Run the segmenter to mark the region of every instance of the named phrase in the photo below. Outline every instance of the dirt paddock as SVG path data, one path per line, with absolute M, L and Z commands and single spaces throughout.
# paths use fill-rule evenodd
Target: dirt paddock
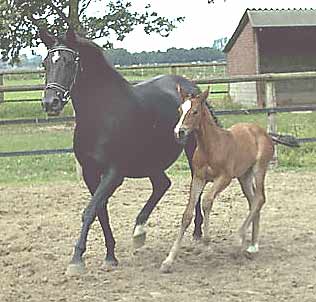
M 103 265 L 104 253 L 103 237 L 99 224 L 95 222 L 90 233 L 86 257 L 87 273 L 80 277 L 67 277 L 65 273 L 81 223 L 81 213 L 89 197 L 84 185 L 74 183 L 17 187 L 0 185 L 0 302 L 41 301 L 65 301 L 69 302 L 90 301 L 186 301 L 316 301 L 316 172 L 269 172 L 266 183 L 267 202 L 262 211 L 260 253 L 250 259 L 239 253 L 237 231 L 248 210 L 247 205 L 236 182 L 220 196 L 215 204 L 211 218 L 211 241 L 208 245 L 194 242 L 191 237 L 192 227 L 187 235 L 172 274 L 160 274 L 159 267 L 169 250 L 176 235 L 189 190 L 189 177 L 173 178 L 173 185 L 151 216 L 147 229 L 147 241 L 145 246 L 136 252 L 133 251 L 131 236 L 135 217 L 150 193 L 150 183 L 146 180 L 126 180 L 110 201 L 110 215 L 117 246 L 117 256 L 120 262 L 116 269 L 108 269 Z

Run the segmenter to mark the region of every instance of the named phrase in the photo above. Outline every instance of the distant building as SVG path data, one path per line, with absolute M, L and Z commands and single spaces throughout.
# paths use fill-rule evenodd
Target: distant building
M 247 9 L 241 19 L 239 24 L 234 33 L 226 45 L 224 51 L 227 55 L 227 72 L 229 76 L 244 75 L 249 75 L 265 73 L 309 71 L 316 71 L 316 10 L 311 9 L 285 10 L 253 10 Z M 301 80 L 281 81 L 276 83 L 276 96 L 278 105 L 288 105 L 296 103 L 306 104 L 315 102 L 316 98 L 316 80 Z M 237 83 L 230 85 L 230 95 L 233 101 L 249 104 L 258 104 L 264 107 L 265 101 L 264 90 L 261 83 Z

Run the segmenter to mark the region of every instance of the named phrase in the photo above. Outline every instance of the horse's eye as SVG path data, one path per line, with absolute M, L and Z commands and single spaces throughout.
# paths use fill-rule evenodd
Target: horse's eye
M 191 113 L 194 115 L 195 115 L 199 112 L 196 110 L 195 110 Z

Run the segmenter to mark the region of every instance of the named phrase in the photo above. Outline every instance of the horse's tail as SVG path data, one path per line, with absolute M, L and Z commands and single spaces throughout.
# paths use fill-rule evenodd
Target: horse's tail
M 275 143 L 284 145 L 290 147 L 298 147 L 300 146 L 298 140 L 294 136 L 290 135 L 284 135 L 272 133 L 269 133 L 269 135 Z

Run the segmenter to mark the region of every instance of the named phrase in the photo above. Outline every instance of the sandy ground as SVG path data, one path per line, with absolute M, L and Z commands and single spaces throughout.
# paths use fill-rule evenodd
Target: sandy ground
M 287 173 L 269 172 L 267 180 L 267 202 L 262 212 L 260 251 L 255 257 L 248 258 L 238 252 L 237 231 L 248 210 L 247 206 L 236 181 L 215 202 L 211 220 L 211 242 L 207 245 L 193 241 L 191 237 L 192 227 L 187 235 L 172 274 L 160 274 L 159 267 L 169 250 L 176 235 L 189 190 L 189 178 L 173 179 L 173 185 L 151 216 L 147 229 L 147 245 L 133 253 L 131 235 L 135 217 L 150 193 L 150 183 L 146 180 L 126 180 L 112 198 L 110 204 L 111 220 L 117 243 L 117 256 L 121 264 L 115 269 L 109 270 L 103 265 L 104 247 L 102 232 L 97 221 L 90 232 L 86 257 L 87 273 L 79 277 L 68 277 L 64 274 L 80 229 L 81 213 L 89 197 L 84 185 L 75 183 L 16 187 L 0 187 L 0 302 L 15 301 L 65 301 L 69 302 L 90 301 L 236 301 L 316 301 L 316 173 L 291 172 Z

